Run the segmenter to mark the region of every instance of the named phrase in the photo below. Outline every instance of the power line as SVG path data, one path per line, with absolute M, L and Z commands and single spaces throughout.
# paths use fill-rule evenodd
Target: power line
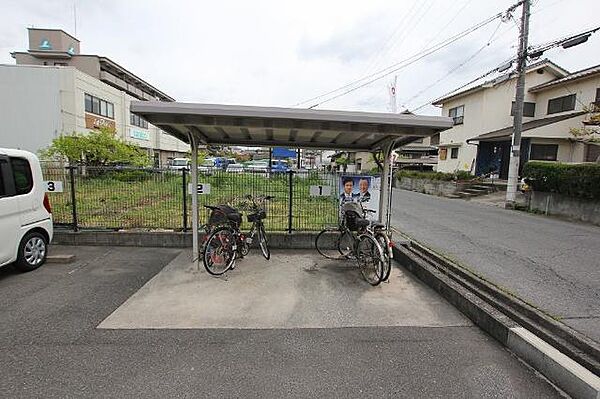
M 407 25 L 406 30 L 404 30 L 409 32 L 419 26 L 419 25 L 425 16 L 429 11 L 433 5 L 433 0 L 431 0 L 428 6 L 422 14 L 417 13 L 418 19 L 415 18 L 416 23 Z M 400 37 L 398 42 L 392 44 L 388 51 L 393 51 L 400 46 L 401 46 L 407 36 L 403 31 Z M 425 6 L 426 2 L 423 2 L 422 5 Z
M 415 0 L 410 9 L 396 26 L 392 32 L 384 42 L 384 43 L 373 55 L 369 61 L 364 73 L 368 73 L 374 65 L 376 66 L 383 52 L 391 41 L 396 35 L 401 28 L 403 28 L 402 31 L 403 33 L 405 27 L 408 23 L 409 18 L 416 6 L 418 4 L 422 5 L 423 3 L 419 0 Z M 390 50 L 388 49 L 384 52 L 386 53 Z
M 413 100 L 417 98 L 425 92 L 430 89 L 455 72 L 471 61 L 476 57 L 484 50 L 495 40 L 494 37 L 502 24 L 502 20 L 496 28 L 486 43 L 470 56 L 437 80 L 428 86 L 424 88 L 415 94 L 405 101 L 403 101 L 403 104 L 409 103 Z M 505 34 L 508 30 L 504 32 Z
M 499 66 L 493 69 L 458 87 L 447 93 L 440 96 L 438 96 L 434 99 L 422 104 L 409 112 L 413 113 L 436 101 L 437 99 L 444 98 L 463 89 L 492 74 L 498 72 Z
M 454 38 L 451 40 L 438 47 L 433 47 L 426 52 L 418 55 L 415 59 L 414 56 L 381 71 L 378 73 L 384 73 L 377 77 L 377 73 L 370 76 L 376 76 L 376 77 L 357 86 L 351 88 L 339 94 L 335 95 L 309 107 L 310 110 L 326 102 L 328 102 L 343 96 L 368 85 L 374 82 L 392 74 L 446 47 L 483 26 L 478 26 L 477 28 L 463 34 L 459 37 Z M 345 86 L 347 87 L 352 86 L 352 84 Z M 395 69 L 387 70 L 390 68 L 394 68 Z M 334 92 L 340 91 L 338 90 L 332 91 Z
M 543 52 L 555 47 L 557 47 L 565 43 L 577 38 L 600 31 L 600 25 L 598 27 L 586 30 L 582 32 L 573 35 L 560 38 L 544 44 L 540 46 L 533 46 L 527 51 L 529 52 L 528 57 L 535 56 L 535 52 L 539 51 Z M 488 76 L 498 71 L 499 67 L 497 67 L 449 92 L 440 96 L 438 96 L 434 99 L 426 103 L 424 103 L 410 112 L 415 112 L 436 101 L 437 99 L 444 98 L 463 89 Z M 515 58 L 510 58 L 499 65 L 503 65 L 509 62 L 515 61 Z M 509 76 L 513 72 L 508 72 Z
M 429 55 L 434 53 L 444 48 L 468 35 L 473 32 L 487 25 L 497 19 L 502 17 L 507 13 L 511 12 L 523 2 L 520 1 L 507 9 L 506 11 L 500 12 L 447 39 L 417 53 L 410 57 L 364 77 L 318 96 L 313 97 L 295 104 L 297 106 L 319 99 L 344 90 L 346 90 L 341 93 L 333 96 L 313 105 L 308 108 L 313 108 L 366 86 L 414 63 Z

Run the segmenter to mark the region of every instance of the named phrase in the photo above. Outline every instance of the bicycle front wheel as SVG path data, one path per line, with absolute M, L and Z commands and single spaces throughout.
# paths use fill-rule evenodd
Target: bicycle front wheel
M 222 275 L 232 267 L 235 261 L 236 243 L 236 239 L 234 229 L 224 226 L 214 230 L 207 240 L 203 247 L 202 256 L 204 266 L 208 273 L 212 275 Z
M 390 255 L 391 248 L 390 247 L 390 241 L 388 237 L 385 233 L 376 233 L 376 238 L 382 250 L 383 257 L 384 261 L 383 266 L 383 274 L 382 281 L 388 281 L 391 271 L 391 266 L 392 258 Z
M 258 227 L 259 245 L 262 253 L 265 259 L 269 260 L 270 258 L 270 250 L 268 246 L 268 243 L 266 233 L 264 227 L 262 224 Z
M 384 276 L 384 256 L 381 247 L 375 238 L 369 234 L 365 234 L 358 237 L 357 258 L 361 273 L 368 283 L 374 286 L 380 284 Z

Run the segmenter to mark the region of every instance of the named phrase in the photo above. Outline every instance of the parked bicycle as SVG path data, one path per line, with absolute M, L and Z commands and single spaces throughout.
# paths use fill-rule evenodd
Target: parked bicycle
M 206 239 L 202 247 L 202 257 L 205 269 L 212 275 L 220 275 L 235 267 L 236 260 L 245 256 L 249 253 L 250 246 L 256 237 L 258 244 L 265 259 L 270 259 L 270 251 L 263 221 L 266 217 L 265 201 L 272 200 L 273 196 L 253 197 L 249 195 L 245 197 L 249 203 L 247 207 L 247 219 L 252 225 L 250 230 L 246 235 L 240 230 L 242 219 L 241 213 L 236 209 L 228 205 L 221 205 L 215 206 L 205 205 L 211 212 L 208 223 Z
M 375 286 L 388 279 L 391 269 L 391 250 L 389 237 L 385 233 L 385 226 L 380 223 L 368 221 L 365 214 L 372 211 L 363 209 L 360 203 L 351 202 L 342 205 L 340 222 L 339 226 L 325 229 L 318 234 L 315 240 L 315 245 L 318 252 L 323 256 L 330 259 L 356 259 L 361 273 L 367 282 Z

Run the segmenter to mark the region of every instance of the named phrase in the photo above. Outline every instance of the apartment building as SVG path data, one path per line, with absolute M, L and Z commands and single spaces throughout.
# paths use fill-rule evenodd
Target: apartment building
M 521 165 L 530 160 L 570 162 L 594 161 L 598 155 L 598 146 L 594 143 L 579 139 L 572 135 L 571 128 L 582 128 L 589 120 L 589 111 L 600 104 L 600 65 L 571 73 L 546 59 L 527 66 L 525 83 L 525 100 L 521 149 Z M 441 106 L 443 114 L 454 118 L 454 127 L 439 134 L 438 171 L 451 172 L 459 170 L 469 171 L 477 175 L 493 174 L 507 179 L 512 132 L 514 99 L 517 74 L 508 74 L 487 82 L 449 95 L 436 101 L 434 105 Z
M 0 112 L 3 123 L 0 127 L 0 146 L 25 149 L 34 152 L 46 147 L 58 136 L 75 132 L 86 132 L 102 126 L 114 128 L 119 136 L 146 149 L 157 167 L 166 165 L 170 159 L 186 155 L 189 146 L 167 134 L 138 116 L 130 113 L 129 107 L 131 100 L 174 101 L 174 99 L 108 58 L 98 55 L 80 54 L 80 41 L 62 30 L 29 28 L 29 50 L 11 53 L 17 65 L 0 65 Z

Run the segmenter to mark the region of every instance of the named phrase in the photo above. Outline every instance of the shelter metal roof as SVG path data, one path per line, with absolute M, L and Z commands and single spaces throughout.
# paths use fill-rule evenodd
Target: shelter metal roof
M 452 118 L 444 117 L 383 113 L 338 111 L 268 107 L 148 101 L 133 101 L 131 105 L 131 112 L 142 116 L 150 123 L 179 139 L 189 143 L 188 132 L 192 133 L 199 144 L 214 145 L 235 145 L 273 147 L 333 149 L 356 151 L 371 151 L 381 148 L 395 139 L 400 146 L 423 137 L 427 137 L 453 126 Z

